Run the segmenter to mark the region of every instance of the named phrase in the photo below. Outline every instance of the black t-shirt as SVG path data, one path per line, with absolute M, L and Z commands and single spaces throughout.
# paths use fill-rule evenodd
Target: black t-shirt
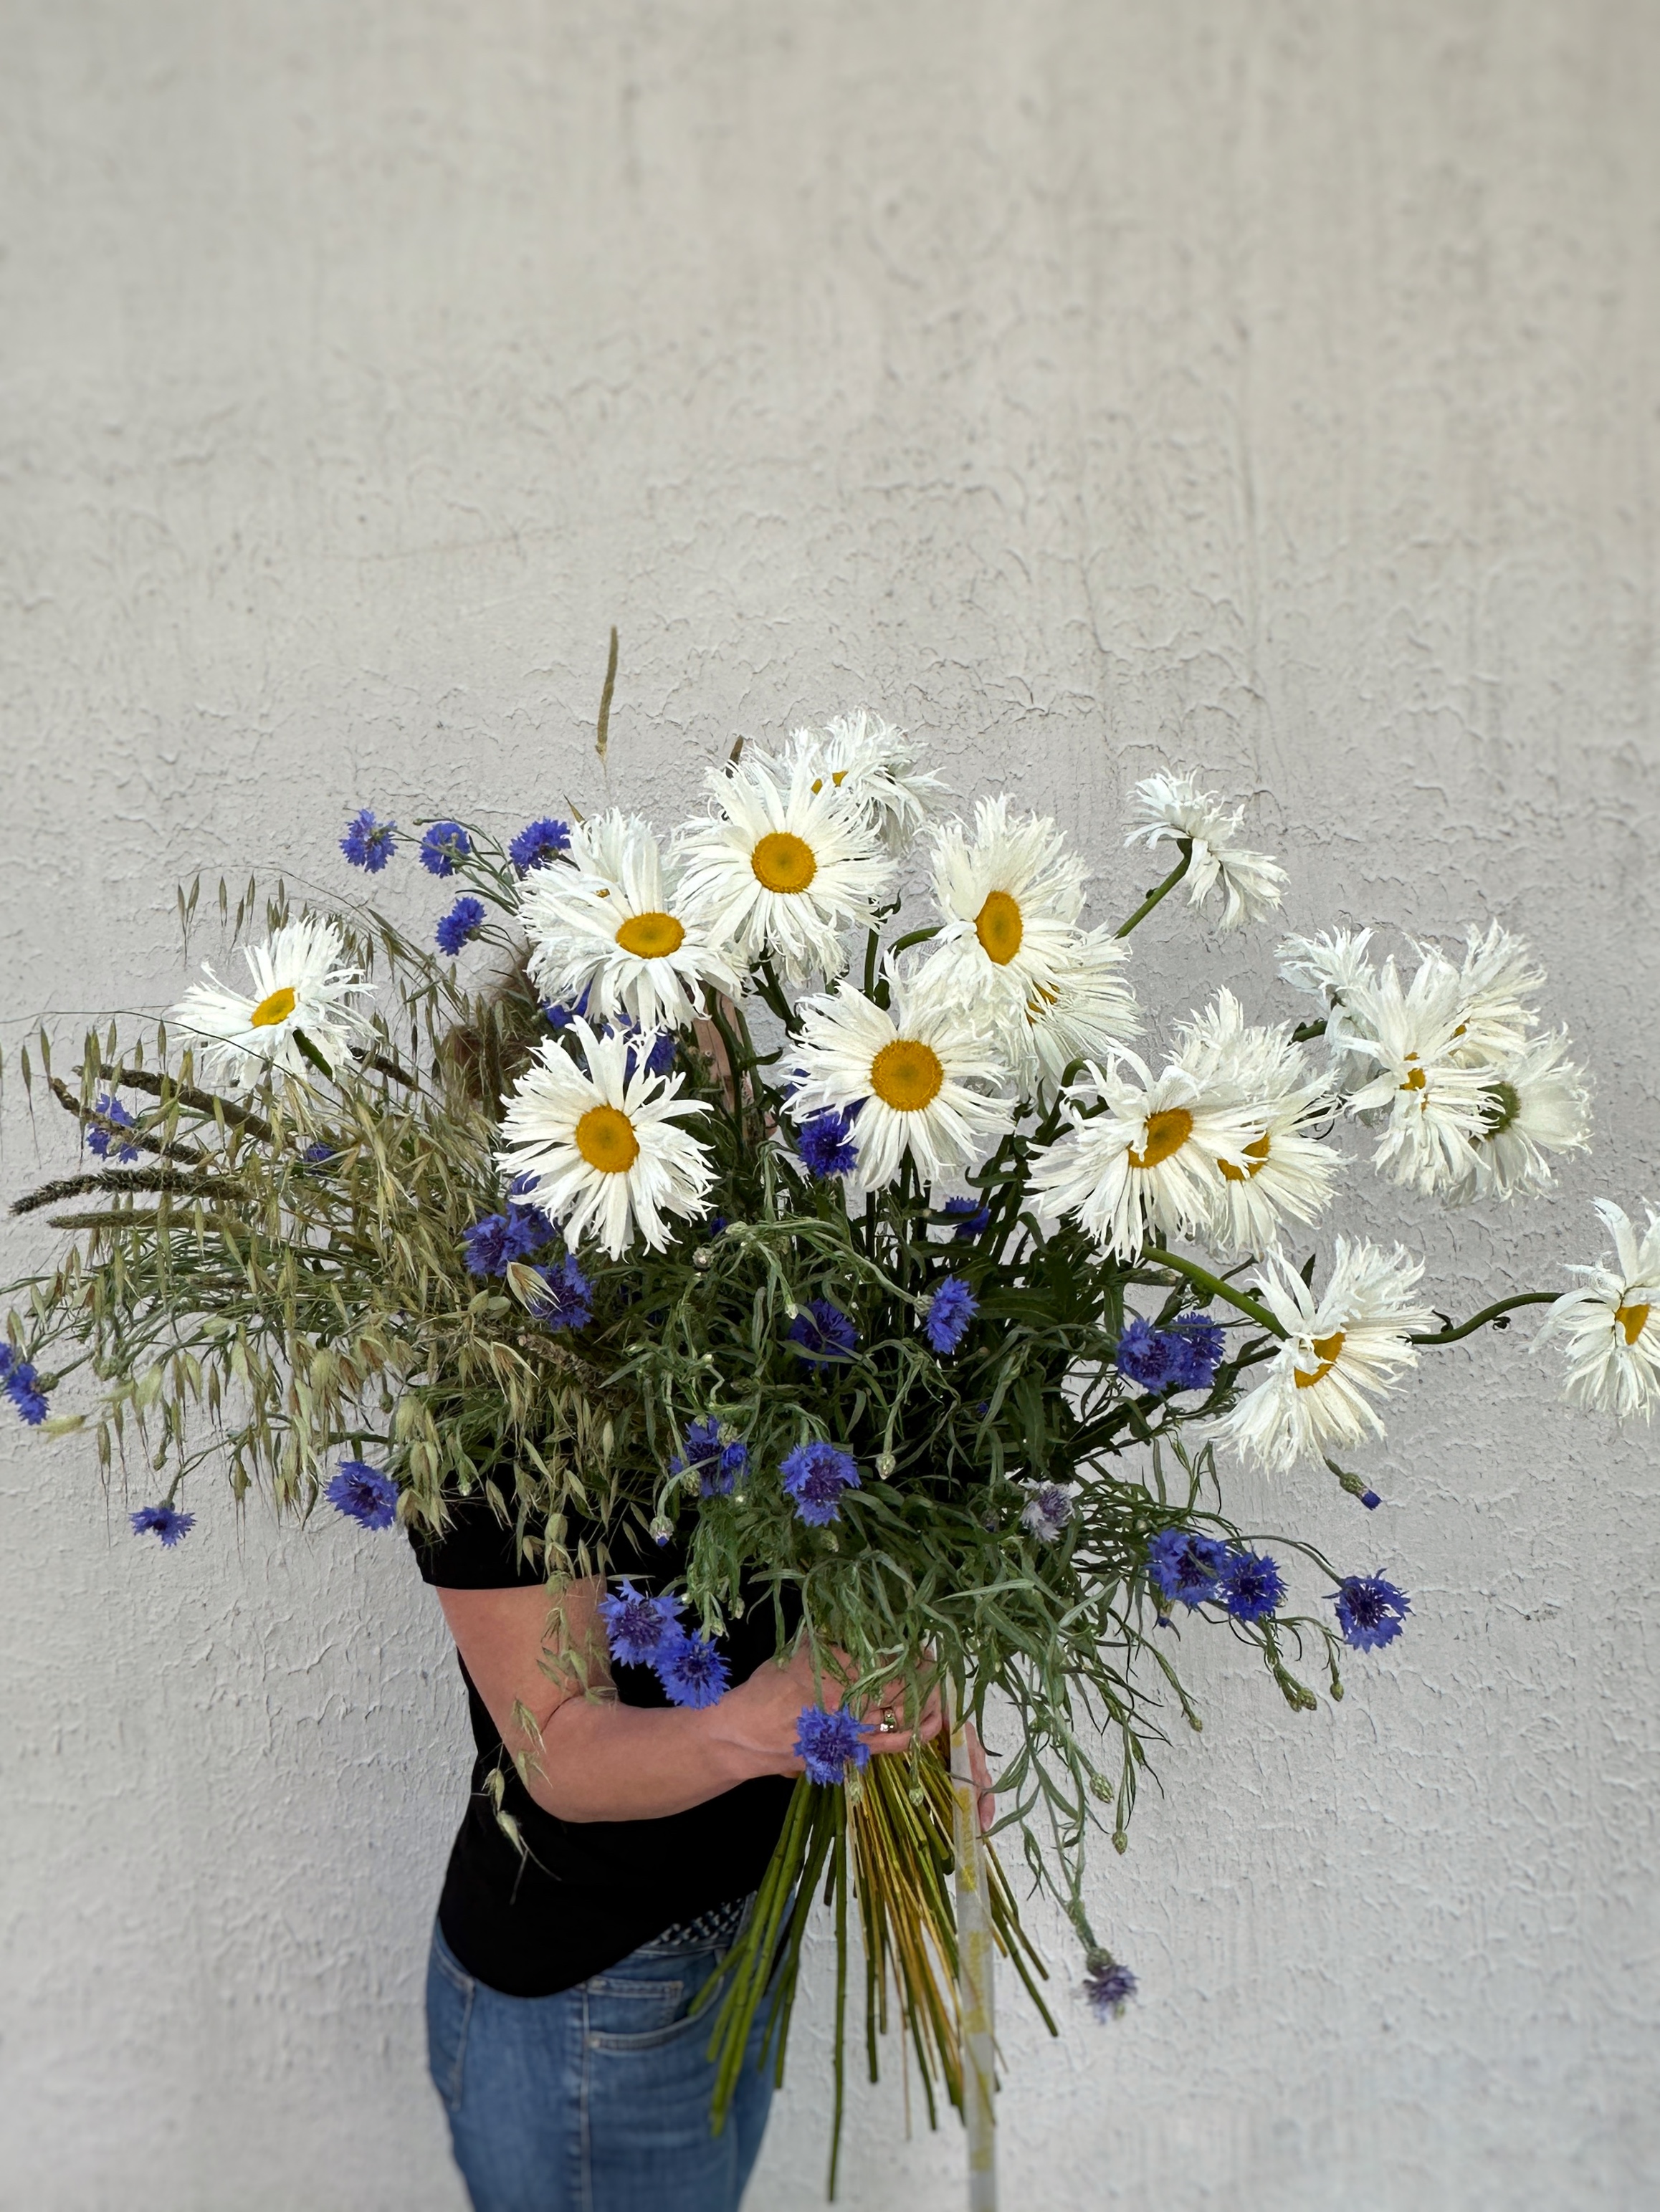
M 553 1994 L 602 1971 L 666 1929 L 756 1888 L 780 1835 L 793 1784 L 787 1778 L 755 1778 L 691 1809 L 648 1820 L 566 1822 L 539 1808 L 525 1789 L 486 1707 L 462 1665 L 477 1751 L 470 1801 L 451 1855 L 438 1912 L 444 1939 L 462 1966 L 482 1983 L 510 1996 L 533 1997 Z M 422 1577 L 440 1589 L 497 1589 L 539 1583 L 539 1571 L 517 1557 L 514 1537 L 478 1492 L 451 1502 L 452 1526 L 438 1539 L 410 1531 Z M 772 1603 L 761 1595 L 720 1641 L 735 1685 L 775 1653 L 776 1637 Z M 611 1540 L 611 1572 L 632 1574 L 643 1586 L 662 1588 L 681 1565 L 678 1549 Z M 661 1708 L 670 1703 L 651 1669 L 617 1664 L 612 1672 L 620 1703 Z M 526 1850 L 523 1858 L 498 1824 L 485 1778 L 498 1769 L 505 1778 L 502 1808 L 516 1820 Z

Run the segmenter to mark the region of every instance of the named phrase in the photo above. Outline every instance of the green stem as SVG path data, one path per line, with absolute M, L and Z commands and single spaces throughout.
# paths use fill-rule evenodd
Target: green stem
M 1189 869 L 1192 854 L 1192 840 L 1187 836 L 1177 840 L 1181 857 L 1177 865 L 1166 878 L 1155 888 L 1116 933 L 1118 939 L 1127 937 L 1183 878 Z
M 1222 1297 L 1274 1335 L 1283 1340 L 1288 1334 L 1266 1307 L 1197 1264 L 1157 1247 L 1145 1247 L 1140 1256 L 1144 1263 L 1169 1268 L 1183 1275 L 1212 1296 Z
M 1534 1291 L 1517 1295 L 1498 1301 L 1483 1309 L 1461 1325 L 1450 1326 L 1439 1333 L 1411 1334 L 1407 1340 L 1415 1346 L 1446 1346 L 1458 1341 L 1515 1309 L 1533 1304 L 1555 1303 L 1558 1292 Z

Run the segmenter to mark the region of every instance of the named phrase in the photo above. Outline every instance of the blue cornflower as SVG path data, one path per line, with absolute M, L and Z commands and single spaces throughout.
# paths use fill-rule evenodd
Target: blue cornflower
M 197 1518 L 193 1512 L 178 1510 L 169 1504 L 162 1504 L 137 1510 L 129 1516 L 134 1535 L 152 1534 L 157 1536 L 164 1547 L 172 1548 L 188 1535 Z
M 333 1162 L 337 1156 L 335 1150 L 325 1143 L 314 1142 L 306 1147 L 301 1156 L 302 1169 L 307 1172 L 313 1174 L 320 1173 Z
M 1171 1364 L 1176 1387 L 1184 1389 L 1208 1389 L 1225 1354 L 1225 1339 L 1223 1328 L 1206 1313 L 1195 1312 L 1182 1315 L 1172 1324 L 1165 1337 L 1173 1346 Z
M 1376 1510 L 1383 1502 L 1380 1495 L 1371 1489 L 1366 1489 L 1360 1494 L 1360 1502 L 1367 1510 Z
M 396 1482 L 389 1475 L 362 1461 L 345 1461 L 325 1487 L 325 1494 L 338 1512 L 371 1530 L 390 1528 L 395 1518 L 398 1492 Z
M 858 1151 L 851 1135 L 861 1101 L 846 1109 L 825 1109 L 809 1116 L 800 1124 L 797 1139 L 798 1151 L 804 1164 L 816 1179 L 825 1180 L 851 1174 L 858 1164 Z
M 556 1002 L 541 1001 L 541 1012 L 550 1027 L 557 1032 L 564 1030 L 575 1019 L 587 1018 L 589 1006 L 590 988 L 585 988 L 579 999 L 570 1005 Z
M 1084 1993 L 1097 2019 L 1102 2021 L 1120 2016 L 1127 2002 L 1137 1994 L 1137 1978 L 1132 1971 L 1117 1962 L 1109 1952 L 1094 1948 L 1086 1954 Z
M 1193 1608 L 1206 1599 L 1218 1596 L 1218 1580 L 1230 1557 L 1226 1547 L 1218 1540 L 1186 1529 L 1171 1528 L 1153 1538 L 1147 1547 L 1148 1570 L 1167 1601 L 1179 1601 Z
M 644 1062 L 648 1074 L 661 1077 L 673 1069 L 678 1042 L 671 1031 L 653 1031 Z M 638 1063 L 639 1045 L 645 1035 L 638 1023 L 629 1018 L 618 1024 L 609 1024 L 604 1033 L 607 1036 L 620 1036 L 629 1040 L 624 1059 L 624 1082 L 633 1079 Z
M 423 867 L 438 878 L 447 878 L 454 873 L 457 862 L 471 855 L 472 847 L 469 835 L 461 823 L 447 820 L 434 823 L 427 828 L 421 842 L 420 857 Z
M 505 1213 L 484 1217 L 464 1232 L 465 1263 L 469 1273 L 483 1277 L 504 1277 L 509 1264 L 526 1258 L 551 1241 L 556 1233 L 553 1224 L 538 1208 L 510 1202 Z
M 786 1333 L 798 1356 L 811 1365 L 836 1363 L 850 1357 L 859 1343 L 857 1328 L 845 1313 L 827 1300 L 814 1298 L 799 1312 Z
M 1365 1651 L 1386 1645 L 1401 1634 L 1404 1616 L 1410 1609 L 1410 1601 L 1402 1590 L 1380 1576 L 1370 1577 L 1349 1577 L 1342 1578 L 1333 1596 L 1343 1639 L 1353 1647 Z
M 976 1197 L 957 1197 L 946 1200 L 942 1212 L 958 1218 L 953 1233 L 954 1241 L 970 1242 L 982 1235 L 990 1226 L 990 1208 Z
M 807 1779 L 824 1787 L 843 1784 L 849 1767 L 860 1771 L 867 1766 L 871 1754 L 867 1739 L 876 1731 L 870 1724 L 860 1723 L 843 1708 L 830 1712 L 821 1706 L 804 1707 L 799 1718 L 794 1748 L 803 1761 Z
M 1237 1550 L 1231 1552 L 1219 1576 L 1217 1592 L 1231 1617 L 1252 1623 L 1272 1615 L 1285 1595 L 1284 1581 L 1275 1561 L 1267 1556 Z
M 702 1496 L 730 1495 L 738 1479 L 748 1472 L 749 1458 L 748 1445 L 732 1437 L 713 1417 L 691 1421 L 684 1435 L 684 1455 L 671 1459 L 671 1472 L 678 1475 L 694 1471 L 700 1474 Z
M 980 1307 L 968 1284 L 960 1278 L 948 1275 L 935 1288 L 924 1316 L 923 1331 L 932 1349 L 940 1357 L 957 1352 Z
M 655 1665 L 667 1641 L 684 1633 L 678 1624 L 681 1601 L 671 1595 L 654 1598 L 639 1592 L 629 1579 L 623 1579 L 617 1594 L 600 1599 L 596 1609 L 605 1624 L 611 1653 L 620 1663 Z
M 435 932 L 435 941 L 440 951 L 452 957 L 458 956 L 465 945 L 477 934 L 484 921 L 485 909 L 480 899 L 468 896 L 459 899 L 453 908 L 439 921 Z
M 349 863 L 375 873 L 386 866 L 394 849 L 397 824 L 393 822 L 378 822 L 373 812 L 365 807 L 350 821 L 339 847 Z
M 37 1370 L 32 1364 L 19 1358 L 8 1342 L 0 1341 L 0 1382 L 19 1416 L 27 1425 L 38 1425 L 46 1419 L 49 1409 L 47 1396 L 39 1389 Z
M 694 1709 L 703 1709 L 719 1701 L 729 1684 L 727 1662 L 711 1639 L 679 1631 L 664 1645 L 655 1662 L 656 1673 L 672 1704 Z
M 1168 1389 L 1175 1382 L 1174 1359 L 1180 1349 L 1164 1332 L 1155 1329 L 1143 1316 L 1132 1316 L 1122 1331 L 1115 1356 L 1116 1365 L 1128 1381 L 1148 1391 L 1158 1392 Z
M 135 1117 L 112 1096 L 102 1093 L 95 1100 L 94 1111 L 104 1117 L 105 1122 L 115 1126 L 90 1127 L 86 1132 L 86 1147 L 96 1158 L 108 1158 L 113 1145 L 118 1163 L 125 1164 L 139 1158 L 137 1148 L 119 1137 L 119 1132 L 136 1126 Z
M 566 823 L 545 817 L 529 824 L 512 840 L 508 851 L 516 872 L 521 877 L 548 863 L 569 848 L 569 830 Z
M 838 1500 L 844 1489 L 862 1486 L 852 1456 L 828 1443 L 813 1441 L 796 1447 L 781 1462 L 782 1486 L 794 1500 L 797 1516 L 808 1525 L 823 1526 L 839 1519 Z
M 593 1286 L 572 1255 L 567 1254 L 559 1261 L 543 1265 L 535 1270 L 543 1287 L 534 1293 L 532 1311 L 553 1332 L 587 1327 L 592 1318 Z

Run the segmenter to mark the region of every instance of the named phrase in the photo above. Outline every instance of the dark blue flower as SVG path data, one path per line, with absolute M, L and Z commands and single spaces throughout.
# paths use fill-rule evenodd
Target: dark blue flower
M 1276 1563 L 1269 1557 L 1237 1550 L 1231 1552 L 1219 1576 L 1218 1593 L 1231 1617 L 1250 1623 L 1272 1615 L 1285 1595 L 1284 1581 Z
M 1132 1316 L 1122 1331 L 1114 1359 L 1118 1369 L 1128 1380 L 1146 1390 L 1158 1392 L 1168 1389 L 1175 1380 L 1173 1357 L 1178 1349 L 1165 1333 L 1156 1329 L 1143 1316 Z
M 19 1358 L 9 1344 L 0 1342 L 0 1383 L 13 1403 L 14 1408 L 27 1425 L 38 1425 L 46 1419 L 49 1410 L 47 1396 L 38 1386 L 38 1372 L 33 1364 Z
M 796 1144 L 803 1163 L 816 1179 L 825 1180 L 850 1174 L 857 1165 L 858 1152 L 851 1136 L 859 1109 L 857 1103 L 849 1109 L 825 1109 L 811 1115 L 800 1124 Z
M 314 1142 L 306 1147 L 301 1156 L 303 1171 L 312 1174 L 321 1174 L 337 1158 L 336 1151 L 326 1143 Z
M 807 1779 L 822 1786 L 835 1786 L 844 1783 L 849 1767 L 860 1771 L 867 1766 L 871 1756 L 868 1738 L 876 1731 L 871 1724 L 860 1723 L 842 1707 L 830 1712 L 821 1706 L 804 1707 L 799 1718 L 794 1749 L 803 1761 Z
M 1126 2002 L 1137 1994 L 1138 1984 L 1134 1973 L 1115 1960 L 1110 1952 L 1096 1949 L 1087 1954 L 1083 1991 L 1094 2014 L 1101 2022 L 1121 2015 Z
M 337 1511 L 368 1529 L 377 1530 L 390 1527 L 395 1519 L 398 1492 L 396 1482 L 389 1475 L 362 1461 L 345 1461 L 325 1487 L 325 1495 Z
M 1224 1328 L 1207 1314 L 1195 1312 L 1179 1316 L 1166 1334 L 1174 1346 L 1171 1363 L 1176 1387 L 1184 1389 L 1208 1389 L 1224 1356 L 1225 1343 Z
M 1343 1639 L 1353 1648 L 1367 1651 L 1388 1644 L 1401 1634 L 1405 1614 L 1411 1609 L 1409 1599 L 1398 1588 L 1380 1576 L 1367 1577 L 1343 1577 L 1333 1596 Z
M 611 1656 L 621 1663 L 654 1665 L 666 1642 L 683 1634 L 678 1624 L 680 1601 L 672 1595 L 652 1597 L 639 1592 L 629 1579 L 621 1581 L 617 1592 L 600 1600 L 596 1609 L 605 1622 Z
M 566 823 L 545 817 L 529 824 L 511 841 L 508 854 L 517 873 L 521 876 L 548 863 L 569 848 L 569 831 Z
M 541 1011 L 549 1025 L 556 1031 L 562 1031 L 575 1019 L 587 1018 L 590 992 L 586 988 L 579 999 L 571 1005 L 544 1001 L 541 1003 Z
M 89 1127 L 86 1133 L 86 1147 L 95 1158 L 108 1158 L 113 1146 L 119 1164 L 128 1164 L 138 1158 L 138 1149 L 121 1138 L 118 1132 L 136 1127 L 135 1117 L 112 1095 L 100 1094 L 95 1101 L 94 1110 L 111 1126 Z
M 455 821 L 435 822 L 428 827 L 421 841 L 420 859 L 424 867 L 435 877 L 447 878 L 454 873 L 457 862 L 471 855 L 472 849 L 470 837 L 464 826 Z
M 465 1263 L 469 1272 L 480 1277 L 502 1277 L 512 1263 L 525 1259 L 552 1241 L 556 1232 L 553 1225 L 539 1209 L 510 1202 L 505 1213 L 485 1216 L 463 1233 Z
M 393 822 L 379 823 L 372 811 L 367 808 L 361 811 L 349 824 L 339 847 L 350 864 L 376 873 L 386 866 L 393 852 L 397 826 Z
M 1360 1502 L 1368 1511 L 1377 1510 L 1383 1502 L 1379 1494 L 1369 1488 L 1361 1492 Z
M 955 1276 L 946 1276 L 939 1283 L 931 1297 L 923 1322 L 923 1331 L 932 1349 L 941 1357 L 958 1351 L 980 1305 L 965 1281 Z
M 644 1059 L 648 1073 L 660 1077 L 671 1072 L 676 1058 L 677 1041 L 671 1031 L 653 1032 Z M 625 1052 L 624 1082 L 633 1079 L 638 1063 L 638 1045 L 644 1035 L 638 1022 L 628 1018 L 619 1024 L 607 1025 L 605 1036 L 621 1036 L 629 1040 Z
M 666 1642 L 655 1662 L 657 1674 L 672 1704 L 699 1710 L 717 1703 L 729 1685 L 728 1664 L 711 1639 L 678 1630 L 673 1638 Z
M 858 1329 L 848 1316 L 829 1301 L 815 1298 L 799 1312 L 786 1333 L 798 1356 L 811 1365 L 836 1363 L 850 1357 L 859 1343 Z
M 593 1286 L 573 1255 L 567 1254 L 562 1259 L 535 1268 L 542 1287 L 534 1293 L 532 1310 L 553 1332 L 587 1327 L 592 1318 Z
M 1156 1328 L 1142 1316 L 1133 1316 L 1125 1326 L 1115 1356 L 1119 1372 L 1142 1389 L 1157 1394 L 1169 1390 L 1208 1388 L 1222 1358 L 1225 1340 L 1223 1328 L 1205 1314 L 1182 1315 L 1167 1330 Z
M 1191 1607 L 1218 1595 L 1218 1580 L 1229 1558 L 1228 1548 L 1219 1541 L 1188 1529 L 1171 1528 L 1155 1536 L 1148 1545 L 1147 1561 L 1149 1571 L 1167 1601 L 1179 1601 Z
M 700 1475 L 700 1492 L 704 1497 L 730 1494 L 738 1479 L 748 1472 L 749 1459 L 748 1445 L 731 1437 L 713 1417 L 691 1421 L 685 1433 L 683 1455 L 671 1458 L 671 1472 L 678 1475 L 695 1471 Z
M 990 1226 L 990 1208 L 976 1197 L 957 1197 L 946 1200 L 942 1212 L 958 1218 L 953 1235 L 955 1241 L 973 1242 Z
M 191 1531 L 197 1516 L 192 1512 L 177 1510 L 171 1504 L 163 1504 L 138 1509 L 129 1516 L 134 1535 L 155 1534 L 164 1547 L 171 1548 L 182 1540 Z
M 794 1499 L 797 1516 L 808 1525 L 823 1526 L 839 1519 L 838 1501 L 844 1489 L 862 1486 L 852 1456 L 825 1442 L 812 1442 L 796 1447 L 781 1462 L 782 1487 Z
M 435 941 L 440 951 L 452 957 L 458 956 L 465 945 L 477 934 L 484 921 L 485 910 L 481 900 L 469 896 L 459 898 L 453 908 L 439 921 L 435 932 Z

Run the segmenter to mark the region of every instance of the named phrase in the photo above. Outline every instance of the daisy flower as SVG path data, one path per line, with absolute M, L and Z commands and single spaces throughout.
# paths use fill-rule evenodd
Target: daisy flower
M 850 1180 L 866 1193 L 893 1182 L 908 1152 L 923 1184 L 961 1176 L 980 1152 L 1011 1127 L 1006 1102 L 984 1093 L 1006 1079 L 1004 1065 L 978 1014 L 943 994 L 925 994 L 920 979 L 895 989 L 891 1010 L 847 988 L 801 1003 L 802 1031 L 796 1045 L 798 1082 L 787 1109 L 800 1122 L 825 1109 L 860 1109 L 848 1130 L 857 1155 Z
M 1029 1188 L 1043 1210 L 1052 1215 L 1072 1215 L 1095 1241 L 1124 1258 L 1134 1258 L 1150 1237 L 1207 1229 L 1224 1186 L 1219 1164 L 1225 1159 L 1245 1172 L 1249 1147 L 1264 1133 L 1261 1115 L 1243 1110 L 1231 1096 L 1213 1091 L 1183 1066 L 1173 1063 L 1156 1079 L 1140 1059 L 1128 1053 L 1104 1070 L 1093 1070 L 1087 1085 L 1099 1098 L 1099 1111 L 1074 1115 L 1073 1127 L 1032 1158 Z M 1086 1091 L 1076 1085 L 1067 1097 L 1077 1103 Z
M 1247 1025 L 1241 1005 L 1223 988 L 1202 1014 L 1183 1028 L 1178 1061 L 1202 1087 L 1219 1097 L 1229 1096 L 1262 1127 L 1239 1162 L 1219 1161 L 1221 1185 L 1213 1212 L 1211 1233 L 1219 1248 L 1228 1253 L 1259 1249 L 1274 1243 L 1284 1219 L 1304 1224 L 1315 1219 L 1329 1200 L 1333 1181 L 1343 1164 L 1340 1157 L 1306 1131 L 1336 1105 L 1321 1073 L 1310 1073 L 1307 1060 L 1285 1029 Z
M 801 727 L 793 732 L 781 755 L 769 757 L 766 763 L 789 782 L 799 763 L 807 768 L 815 792 L 829 781 L 860 809 L 888 851 L 898 857 L 922 828 L 928 811 L 941 793 L 937 775 L 916 769 L 918 748 L 909 737 L 879 717 L 860 708 L 850 716 L 833 719 L 824 728 Z
M 504 1178 L 520 1178 L 520 1194 L 561 1224 L 570 1244 L 591 1233 L 611 1259 L 622 1257 L 636 1228 L 650 1249 L 663 1249 L 671 1240 L 671 1218 L 696 1218 L 707 1210 L 705 1196 L 714 1173 L 710 1154 L 678 1121 L 708 1110 L 704 1102 L 678 1097 L 683 1077 L 654 1077 L 645 1065 L 626 1073 L 627 1042 L 621 1036 L 598 1036 L 584 1020 L 569 1024 L 585 1054 L 586 1072 L 551 1038 L 544 1042 L 505 1106 L 499 1162 Z
M 891 887 L 893 871 L 855 802 L 812 773 L 809 763 L 797 760 L 787 779 L 760 761 L 714 772 L 708 780 L 721 816 L 680 832 L 681 897 L 708 940 L 733 949 L 746 965 L 770 954 L 789 980 L 800 981 L 815 973 L 835 977 L 846 965 L 840 930 L 873 926 L 874 910 Z
M 350 1001 L 370 988 L 356 969 L 347 963 L 340 930 L 327 919 L 305 915 L 276 931 L 262 945 L 243 948 L 254 987 L 248 995 L 223 986 L 204 963 L 210 982 L 194 984 L 168 1017 L 172 1024 L 195 1042 L 199 1063 L 211 1079 L 250 1085 L 271 1069 L 301 1077 L 310 1071 L 295 1036 L 301 1031 L 322 1058 L 332 1064 L 364 1033 L 366 1025 Z
M 1073 951 L 1087 873 L 1081 860 L 1069 854 L 1052 820 L 1035 816 L 1011 817 L 1006 796 L 977 802 L 971 840 L 961 820 L 942 825 L 934 837 L 932 888 L 943 922 L 918 979 L 919 988 L 961 999 L 983 999 L 1006 1029 L 1022 1025 L 1029 1005 L 1059 1004 L 1061 967 Z M 1097 973 L 1106 965 L 1096 956 Z
M 1458 972 L 1438 955 L 1426 960 L 1405 990 L 1391 958 L 1371 984 L 1353 986 L 1333 1015 L 1328 1034 L 1371 1063 L 1374 1073 L 1349 1097 L 1349 1112 L 1371 1118 L 1380 1131 L 1373 1160 L 1396 1182 L 1428 1192 L 1466 1181 L 1475 1170 L 1475 1142 L 1487 1123 L 1486 1091 L 1496 1079 L 1492 1066 L 1468 1065 L 1459 1054 L 1463 1007 Z
M 1543 972 L 1533 965 L 1528 946 L 1494 921 L 1482 936 L 1473 928 L 1467 933 L 1467 951 L 1457 973 L 1459 1024 L 1456 1035 L 1456 1055 L 1469 1064 L 1483 1064 L 1521 1051 L 1538 1016 L 1527 1002 L 1546 982 Z M 1425 958 L 1445 959 L 1435 948 L 1418 946 Z
M 538 989 L 555 1001 L 587 993 L 593 1014 L 601 1024 L 623 1012 L 648 1030 L 684 1028 L 705 1010 L 705 986 L 734 995 L 740 988 L 737 973 L 699 927 L 680 896 L 675 868 L 665 868 L 656 835 L 646 821 L 615 810 L 570 830 L 569 866 L 531 871 L 520 894 L 520 913 L 531 943 L 531 975 Z
M 1057 1087 L 1079 1060 L 1097 1064 L 1121 1051 L 1140 1027 L 1134 994 L 1119 972 L 1129 957 L 1128 947 L 1105 926 L 1086 933 L 1075 933 L 1058 957 L 1047 983 L 1039 983 L 1009 1024 L 1006 1037 L 1020 1097 L 1034 1097 L 1044 1084 Z
M 1566 1366 L 1564 1395 L 1569 1401 L 1621 1416 L 1639 1413 L 1647 1419 L 1660 1393 L 1660 1215 L 1651 1210 L 1641 1237 L 1624 1210 L 1610 1201 L 1596 1200 L 1595 1208 L 1614 1238 L 1614 1252 L 1592 1266 L 1572 1266 L 1566 1271 L 1583 1279 L 1583 1287 L 1567 1292 L 1551 1306 L 1535 1343 L 1554 1336 L 1565 1340 Z
M 1242 1452 L 1272 1471 L 1287 1471 L 1302 1459 L 1321 1460 L 1330 1447 L 1353 1445 L 1384 1431 L 1369 1398 L 1391 1388 L 1399 1370 L 1415 1366 L 1418 1356 L 1408 1336 L 1434 1320 L 1428 1310 L 1410 1302 L 1423 1267 L 1399 1245 L 1389 1251 L 1340 1236 L 1329 1280 L 1319 1297 L 1280 1255 L 1267 1255 L 1257 1293 L 1288 1334 L 1258 1384 L 1241 1399 L 1218 1428 Z
M 1589 1149 L 1590 1083 L 1584 1071 L 1566 1058 L 1566 1032 L 1534 1038 L 1515 1057 L 1503 1060 L 1483 1093 L 1483 1127 L 1474 1142 L 1471 1176 L 1458 1194 L 1508 1197 L 1542 1191 L 1553 1181 L 1549 1155 Z
M 1128 846 L 1144 841 L 1149 847 L 1184 838 L 1192 840 L 1187 878 L 1189 904 L 1204 905 L 1213 890 L 1219 888 L 1225 900 L 1218 927 L 1225 931 L 1261 919 L 1280 904 L 1287 875 L 1276 861 L 1234 842 L 1243 809 L 1225 811 L 1217 794 L 1200 793 L 1195 771 L 1178 775 L 1163 771 L 1137 783 L 1133 796 L 1145 819 L 1125 840 Z

